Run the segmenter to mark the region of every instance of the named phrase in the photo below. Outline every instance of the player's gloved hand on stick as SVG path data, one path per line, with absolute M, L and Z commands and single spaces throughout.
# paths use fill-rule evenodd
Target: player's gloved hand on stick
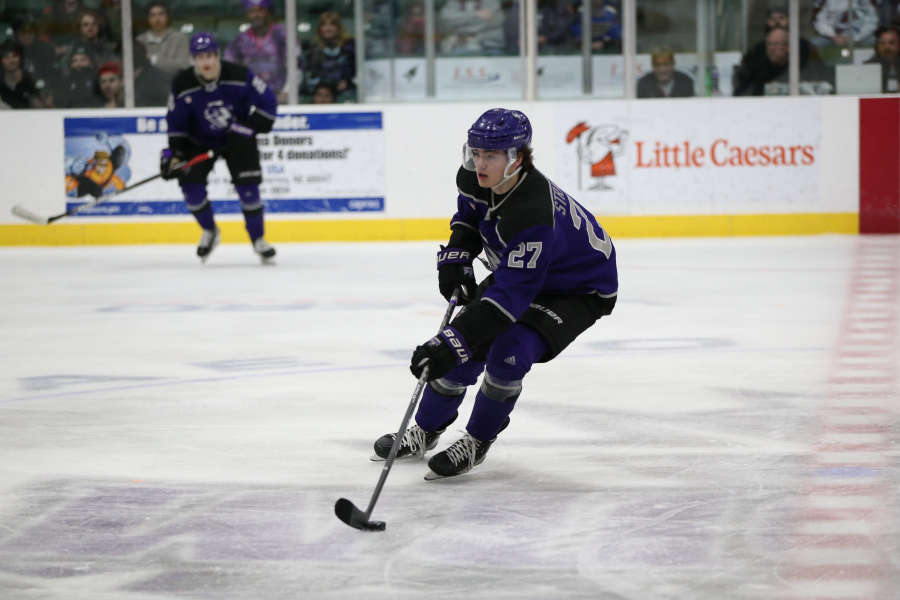
M 469 303 L 473 298 L 477 286 L 472 265 L 473 257 L 469 251 L 458 248 L 441 246 L 441 250 L 437 253 L 437 264 L 440 292 L 445 299 L 449 301 L 452 294 L 458 287 L 460 291 L 457 304 L 461 306 Z
M 163 179 L 170 180 L 185 174 L 190 169 L 178 169 L 177 166 L 182 162 L 180 158 L 176 156 L 170 148 L 166 148 L 161 151 L 160 160 L 160 172 Z
M 448 325 L 435 336 L 415 349 L 412 356 L 410 368 L 413 375 L 417 378 L 421 377 L 422 372 L 427 365 L 428 368 L 428 381 L 442 377 L 457 366 L 468 362 L 472 355 L 468 344 L 462 334 L 452 326 Z

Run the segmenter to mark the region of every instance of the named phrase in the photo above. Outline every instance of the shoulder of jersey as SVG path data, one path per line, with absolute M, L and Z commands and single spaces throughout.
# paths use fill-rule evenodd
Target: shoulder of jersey
M 456 177 L 456 184 L 459 191 L 466 195 L 477 198 L 483 199 L 487 199 L 487 190 L 478 185 L 477 176 L 474 171 L 469 171 L 460 165 Z
M 172 86 L 173 93 L 177 96 L 183 92 L 192 88 L 199 88 L 200 84 L 195 74 L 193 67 L 188 67 L 181 70 L 175 75 Z
M 538 226 L 547 225 L 552 226 L 554 221 L 553 204 L 548 180 L 536 169 L 532 169 L 511 198 L 499 211 L 502 234 L 506 240 L 511 240 L 519 233 L 527 229 Z
M 222 70 L 220 76 L 220 81 L 235 81 L 246 82 L 249 76 L 249 70 L 246 66 L 228 61 L 222 60 Z

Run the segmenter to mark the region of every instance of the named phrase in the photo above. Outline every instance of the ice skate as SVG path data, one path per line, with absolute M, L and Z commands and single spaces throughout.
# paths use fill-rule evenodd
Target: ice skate
M 434 448 L 440 436 L 457 417 L 457 413 L 436 431 L 425 431 L 416 424 L 408 428 L 404 434 L 397 452 L 396 458 L 424 457 L 425 452 Z M 395 439 L 396 433 L 382 435 L 374 444 L 375 454 L 370 458 L 374 461 L 383 461 L 387 459 Z
M 221 237 L 220 229 L 216 227 L 213 230 L 203 229 L 202 235 L 197 247 L 197 255 L 204 264 L 213 250 L 219 244 Z
M 264 238 L 260 237 L 253 241 L 253 249 L 259 256 L 263 264 L 269 264 L 273 262 L 276 254 L 275 248 L 268 243 Z
M 493 439 L 486 441 L 480 441 L 467 432 L 464 436 L 443 451 L 436 454 L 428 461 L 429 472 L 425 476 L 425 480 L 433 480 L 456 476 L 467 472 L 484 461 L 487 452 L 496 439 L 496 435 Z M 508 417 L 501 430 L 505 429 L 509 422 Z

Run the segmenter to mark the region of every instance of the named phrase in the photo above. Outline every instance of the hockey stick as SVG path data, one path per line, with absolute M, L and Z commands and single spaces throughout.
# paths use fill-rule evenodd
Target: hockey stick
M 343 497 L 337 500 L 334 507 L 335 514 L 341 521 L 354 528 L 367 531 L 384 531 L 386 526 L 385 521 L 371 521 L 370 517 L 398 452 L 405 431 L 419 400 L 428 376 L 428 368 L 426 365 L 418 381 L 400 427 L 384 465 L 368 506 L 364 513 L 349 500 Z M 459 291 L 455 290 L 452 295 L 438 331 L 442 330 L 447 324 L 453 311 L 457 304 Z
M 62 213 L 48 217 L 38 215 L 20 205 L 14 205 L 11 210 L 12 214 L 39 225 L 46 225 L 63 218 L 92 208 L 110 199 L 161 177 L 161 172 L 136 182 L 108 196 L 102 196 L 90 202 L 77 205 Z M 173 166 L 173 170 L 182 170 L 214 157 L 214 152 L 210 149 L 207 153 L 198 155 L 187 161 L 179 163 Z

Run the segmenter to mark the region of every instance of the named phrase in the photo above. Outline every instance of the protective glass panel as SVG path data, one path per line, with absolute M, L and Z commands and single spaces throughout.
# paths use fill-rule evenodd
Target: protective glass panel
M 364 0 L 365 36 L 365 100 L 370 101 L 385 101 L 390 100 L 407 101 L 422 100 L 426 98 L 425 59 L 425 4 L 423 0 Z
M 622 18 L 622 0 L 584 0 L 581 10 L 590 2 L 590 40 L 592 83 L 593 97 L 604 98 L 619 98 L 624 96 L 624 62 L 622 54 L 623 23 Z M 581 45 L 581 24 L 584 20 L 579 16 L 577 28 L 577 42 Z
M 436 97 L 442 100 L 476 100 L 517 99 L 522 97 L 522 61 L 518 55 L 519 41 L 519 0 L 436 0 Z
M 545 99 L 579 98 L 584 96 L 584 60 L 581 43 L 581 34 L 582 2 L 575 0 L 539 0 L 537 4 L 537 44 L 538 49 L 536 86 L 538 98 Z

